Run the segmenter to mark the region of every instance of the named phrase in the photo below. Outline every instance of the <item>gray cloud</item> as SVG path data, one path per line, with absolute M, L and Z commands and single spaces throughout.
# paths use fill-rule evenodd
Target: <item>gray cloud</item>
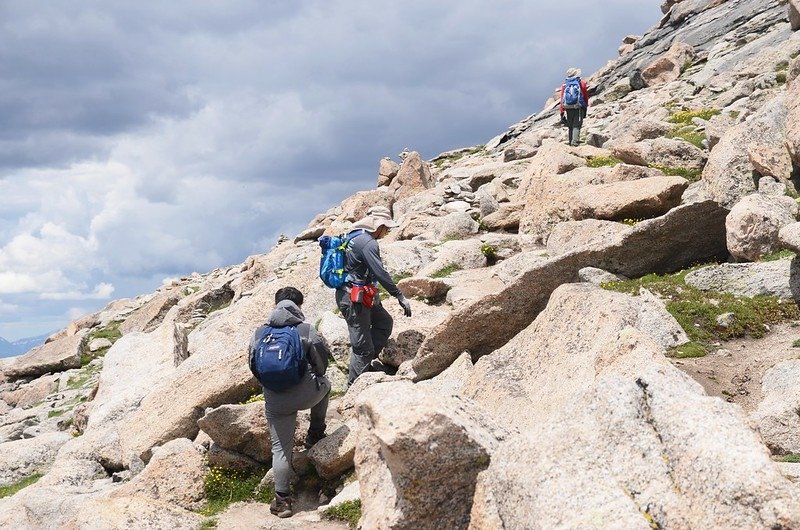
M 18 339 L 39 323 L 39 331 L 103 304 L 91 299 L 114 287 L 114 296 L 129 296 L 154 289 L 161 278 L 243 261 L 248 254 L 268 250 L 279 233 L 295 233 L 316 214 L 356 191 L 374 186 L 378 159 L 410 146 L 429 158 L 448 149 L 482 143 L 525 116 L 538 111 L 569 66 L 578 65 L 588 74 L 616 56 L 616 48 L 624 34 L 643 31 L 659 17 L 657 0 L 545 2 L 455 0 L 402 2 L 347 0 L 291 2 L 184 0 L 158 4 L 105 1 L 36 3 L 12 0 L 0 4 L 0 110 L 5 118 L 0 126 L 0 264 L 8 285 L 32 285 L 23 293 L 0 290 L 0 336 Z

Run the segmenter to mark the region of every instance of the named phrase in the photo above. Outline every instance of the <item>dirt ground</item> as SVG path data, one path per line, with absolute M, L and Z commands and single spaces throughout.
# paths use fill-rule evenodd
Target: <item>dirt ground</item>
M 709 395 L 717 396 L 732 402 L 739 403 L 748 414 L 754 411 L 762 401 L 761 382 L 764 372 L 781 361 L 800 358 L 800 348 L 793 346 L 794 341 L 800 339 L 800 322 L 791 322 L 772 326 L 770 331 L 761 339 L 745 338 L 721 343 L 705 357 L 690 359 L 671 359 L 674 364 L 701 384 Z

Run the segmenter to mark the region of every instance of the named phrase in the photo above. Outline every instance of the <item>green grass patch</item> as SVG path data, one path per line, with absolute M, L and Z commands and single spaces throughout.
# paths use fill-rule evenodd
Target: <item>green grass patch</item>
M 704 357 L 708 352 L 705 346 L 699 343 L 694 342 L 690 342 L 673 350 L 673 356 L 680 359 Z
M 26 487 L 35 483 L 44 475 L 40 473 L 34 473 L 12 484 L 5 486 L 0 486 L 0 498 L 10 497 Z
M 461 269 L 460 265 L 454 264 L 450 264 L 436 271 L 429 276 L 431 278 L 441 278 L 450 276 L 454 272 L 455 272 Z
M 101 370 L 101 366 L 94 366 L 92 367 L 83 367 L 79 374 L 73 377 L 70 377 L 67 382 L 67 389 L 74 390 L 82 388 Z
M 702 173 L 702 169 L 693 169 L 680 167 L 662 166 L 664 165 L 651 164 L 649 167 L 656 169 L 668 176 L 680 176 L 691 182 L 695 182 L 701 179 Z
M 605 167 L 609 167 L 614 166 L 618 164 L 623 163 L 623 161 L 613 156 L 597 156 L 593 157 L 589 157 L 587 160 L 587 167 L 594 168 Z
M 775 459 L 780 462 L 791 463 L 800 463 L 800 454 L 789 453 L 791 454 L 782 455 Z
M 97 338 L 105 338 L 113 343 L 120 338 L 121 338 L 122 334 L 119 327 L 123 321 L 113 321 L 104 327 L 89 333 L 87 340 L 89 342 Z
M 636 295 L 643 286 L 665 300 L 666 308 L 678 322 L 695 345 L 688 345 L 678 348 L 683 351 L 675 354 L 686 357 L 700 355 L 701 347 L 707 350 L 714 342 L 748 336 L 756 338 L 763 337 L 767 330 L 767 325 L 800 319 L 800 310 L 797 303 L 769 296 L 757 296 L 750 298 L 740 298 L 730 294 L 702 291 L 686 284 L 685 276 L 696 267 L 668 275 L 651 274 L 634 280 L 604 283 L 602 287 L 610 290 Z M 717 325 L 716 318 L 725 313 L 734 313 L 734 324 L 724 328 Z
M 782 249 L 769 254 L 762 256 L 759 261 L 766 262 L 775 261 L 788 258 L 795 258 L 795 253 L 789 250 Z
M 209 307 L 207 314 L 211 314 L 211 313 L 225 309 L 231 305 L 233 299 L 219 298 L 212 303 Z
M 66 413 L 66 409 L 59 409 L 57 410 L 52 410 L 48 412 L 48 418 L 60 417 Z
M 692 124 L 692 119 L 696 117 L 705 120 L 710 120 L 714 115 L 719 115 L 721 111 L 717 109 L 708 108 L 710 109 L 690 110 L 683 110 L 675 112 L 668 118 L 668 121 L 672 123 L 689 125 Z
M 207 519 L 203 521 L 199 527 L 199 530 L 211 530 L 217 528 L 218 524 L 218 520 L 215 518 L 207 518 Z
M 252 501 L 268 503 L 274 498 L 274 491 L 265 489 L 259 492 L 255 491 L 267 469 L 250 472 L 216 467 L 211 467 L 204 480 L 204 488 L 207 502 L 205 507 L 200 510 L 201 514 L 209 517 L 222 512 L 231 504 L 242 501 Z
M 258 392 L 249 397 L 248 399 L 241 403 L 242 404 L 250 404 L 256 402 L 263 402 L 264 400 L 264 396 L 262 392 Z
M 783 71 L 787 70 L 789 66 L 789 62 L 786 60 L 784 60 L 777 63 L 774 69 L 775 72 Z
M 351 530 L 355 529 L 361 516 L 361 500 L 354 500 L 352 501 L 347 501 L 337 506 L 329 508 L 323 511 L 323 516 L 327 519 L 344 521 L 348 523 Z
M 634 226 L 643 220 L 641 219 L 627 218 L 620 221 L 619 222 L 628 226 Z
M 689 127 L 681 125 L 673 128 L 666 135 L 667 138 L 680 139 L 690 143 L 700 149 L 704 149 L 703 143 L 706 139 L 706 135 L 701 132 L 697 132 L 694 127 Z
M 189 296 L 199 291 L 201 287 L 197 286 L 188 286 L 183 289 L 183 292 L 184 296 Z
M 481 145 L 482 146 L 476 146 L 458 151 L 453 153 L 435 158 L 431 162 L 435 167 L 440 168 L 444 167 L 446 165 L 451 165 L 462 158 L 475 154 L 482 153 L 485 151 L 485 146 Z
M 800 348 L 800 339 L 798 339 L 794 341 L 793 340 L 792 347 L 796 348 Z
M 787 81 L 787 72 L 785 71 L 780 71 L 775 73 L 776 81 L 779 84 L 785 84 Z

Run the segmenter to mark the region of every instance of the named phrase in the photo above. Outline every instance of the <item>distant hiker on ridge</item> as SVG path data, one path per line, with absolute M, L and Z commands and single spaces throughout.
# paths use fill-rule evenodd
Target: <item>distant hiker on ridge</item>
M 274 471 L 276 496 L 270 506 L 271 513 L 283 518 L 293 515 L 290 481 L 297 411 L 311 408 L 310 424 L 304 446 L 308 449 L 325 436 L 325 422 L 331 385 L 325 375 L 328 366 L 329 350 L 325 342 L 311 325 L 304 322 L 305 318 L 300 308 L 304 299 L 302 293 L 294 287 L 285 287 L 278 290 L 275 295 L 276 305 L 266 325 L 259 327 L 256 331 L 250 346 L 249 363 L 252 372 L 262 385 L 265 402 L 265 408 L 272 444 L 272 466 Z
M 561 85 L 560 108 L 561 123 L 568 127 L 568 144 L 574 146 L 580 145 L 580 131 L 582 126 L 583 120 L 586 116 L 589 100 L 588 88 L 585 82 L 581 78 L 581 70 L 577 68 L 571 68 L 567 71 L 565 82 Z
M 377 358 L 385 346 L 393 329 L 393 319 L 382 305 L 375 284 L 380 283 L 390 295 L 397 298 L 407 317 L 411 316 L 410 302 L 405 298 L 383 266 L 378 241 L 388 233 L 389 229 L 398 226 L 392 218 L 388 207 L 376 206 L 369 209 L 367 216 L 355 223 L 348 235 L 349 242 L 345 254 L 345 284 L 336 289 L 336 303 L 347 323 L 352 350 L 349 368 L 348 386 L 352 384 L 360 374 L 371 369 L 379 370 L 384 367 Z

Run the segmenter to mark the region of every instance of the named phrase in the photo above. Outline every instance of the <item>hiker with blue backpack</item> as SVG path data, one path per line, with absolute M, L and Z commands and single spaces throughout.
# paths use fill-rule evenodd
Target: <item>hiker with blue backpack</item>
M 331 385 L 325 375 L 328 366 L 329 350 L 325 341 L 310 324 L 304 322 L 305 318 L 301 310 L 304 295 L 295 287 L 285 287 L 278 290 L 275 295 L 276 305 L 266 324 L 257 329 L 250 344 L 249 367 L 262 386 L 265 402 L 265 408 L 272 444 L 272 464 L 274 472 L 276 496 L 270 506 L 270 512 L 282 518 L 289 517 L 293 514 L 290 488 L 291 468 L 297 412 L 310 408 L 310 424 L 304 446 L 310 448 L 325 436 L 325 422 Z
M 319 239 L 323 252 L 320 269 L 320 277 L 330 287 L 336 288 L 335 298 L 337 306 L 347 322 L 351 348 L 348 381 L 348 386 L 353 384 L 358 376 L 367 371 L 381 371 L 385 368 L 378 358 L 393 330 L 393 319 L 381 303 L 376 284 L 382 285 L 392 297 L 396 297 L 406 317 L 411 317 L 411 306 L 383 266 L 378 241 L 386 235 L 389 229 L 397 226 L 388 208 L 376 205 L 368 210 L 366 217 L 356 222 L 348 233 L 341 237 L 325 236 Z
M 560 110 L 561 124 L 568 126 L 568 144 L 574 146 L 580 145 L 580 132 L 584 118 L 586 117 L 589 100 L 588 88 L 585 82 L 581 78 L 581 70 L 577 68 L 571 68 L 567 71 L 565 81 L 561 87 Z

